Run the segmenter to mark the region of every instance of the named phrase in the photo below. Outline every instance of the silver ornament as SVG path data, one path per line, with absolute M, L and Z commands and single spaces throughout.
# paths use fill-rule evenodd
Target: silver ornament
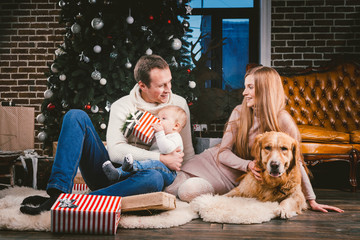
M 46 137 L 47 139 L 47 135 L 46 132 L 43 131 L 41 132 L 37 135 L 38 140 L 43 141 L 41 142 L 45 141 Z
M 134 18 L 132 16 L 128 16 L 126 19 L 126 22 L 129 24 L 133 24 L 134 22 Z
M 98 1 L 94 0 L 89 0 L 90 5 L 91 4 L 94 4 Z
M 148 48 L 145 53 L 147 54 L 145 55 L 151 55 L 153 52 L 151 48 Z
M 106 127 L 107 127 L 105 123 L 101 123 L 100 126 L 101 129 L 106 129 Z
M 60 6 L 58 7 L 62 7 L 61 8 L 65 6 L 66 4 L 67 3 L 62 0 L 60 1 L 59 1 L 58 5 Z
M 81 26 L 79 24 L 75 23 L 71 26 L 71 31 L 75 34 L 79 33 L 81 30 Z
M 105 78 L 101 78 L 100 81 L 101 86 L 102 85 L 106 85 L 107 81 Z
M 40 123 L 44 123 L 45 119 L 45 115 L 41 113 L 42 114 L 37 115 L 36 118 L 37 122 Z
M 57 73 L 58 71 L 58 70 L 57 66 L 58 68 L 57 64 L 54 63 L 50 66 L 52 67 L 50 67 L 52 72 Z
M 66 75 L 65 74 L 61 74 L 59 77 L 59 80 L 64 81 L 66 80 Z
M 172 44 L 171 45 L 174 50 L 179 50 L 182 46 L 182 42 L 177 38 L 175 38 L 172 40 Z
M 91 112 L 93 113 L 97 113 L 99 111 L 99 107 L 96 105 L 95 105 L 91 107 Z
M 47 89 L 44 93 L 44 97 L 47 99 L 51 98 L 53 95 L 53 93 L 51 89 Z
M 96 53 L 100 53 L 102 50 L 101 46 L 97 45 L 96 44 L 93 48 L 93 51 Z
M 191 88 L 195 88 L 196 87 L 196 83 L 193 81 L 189 81 L 189 87 Z
M 104 24 L 101 18 L 95 18 L 91 21 L 91 25 L 95 30 L 99 30 L 103 28 Z
M 92 72 L 91 77 L 95 80 L 100 80 L 101 78 L 101 73 L 98 71 L 96 70 Z

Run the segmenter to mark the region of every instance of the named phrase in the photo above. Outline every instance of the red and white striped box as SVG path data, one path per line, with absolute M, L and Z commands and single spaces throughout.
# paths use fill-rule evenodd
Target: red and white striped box
M 115 235 L 116 233 L 120 218 L 122 197 L 110 196 L 91 195 L 73 194 L 68 194 L 62 193 L 52 207 L 51 210 L 51 231 L 54 232 L 77 233 L 96 234 L 111 234 Z
M 77 192 L 81 191 L 80 192 L 84 191 L 88 191 L 89 189 L 89 187 L 85 184 L 74 184 L 72 191 L 73 192 Z
M 143 142 L 147 144 L 150 143 L 154 136 L 154 130 L 152 126 L 150 126 L 154 123 L 160 123 L 160 120 L 149 112 L 145 111 L 144 113 L 138 121 L 139 123 L 134 126 L 133 135 L 140 139 Z

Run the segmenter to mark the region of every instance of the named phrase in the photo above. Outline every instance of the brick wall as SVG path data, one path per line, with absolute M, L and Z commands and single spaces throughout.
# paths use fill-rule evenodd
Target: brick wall
M 318 66 L 329 60 L 338 54 L 360 54 L 360 7 L 359 0 L 272 0 L 272 33 L 271 52 L 272 64 L 276 69 L 295 68 L 302 68 L 310 66 Z
M 28 106 L 35 107 L 35 116 L 39 114 L 44 92 L 47 88 L 44 72 L 48 70 L 48 65 L 53 61 L 55 56 L 54 52 L 63 41 L 64 27 L 58 24 L 59 12 L 58 0 L 1 0 L 0 5 L 0 102 L 11 100 L 18 106 Z M 334 54 L 347 53 L 360 53 L 360 6 L 358 0 L 272 0 L 272 65 L 278 69 L 293 68 L 301 68 L 313 65 L 319 65 L 323 62 L 329 60 Z M 41 143 L 36 140 L 35 149 L 41 154 Z M 41 125 L 36 123 L 35 137 L 37 135 Z M 207 131 L 212 132 L 211 125 Z M 223 130 L 220 126 L 219 131 Z
M 29 106 L 35 108 L 35 116 L 39 114 L 44 92 L 47 88 L 44 72 L 48 70 L 48 64 L 54 60 L 54 52 L 63 40 L 64 27 L 58 24 L 59 14 L 58 0 L 1 0 L 0 5 L 0 102 L 11 101 L 18 106 Z M 36 141 L 35 148 L 41 152 L 42 144 Z M 35 123 L 35 135 L 36 137 L 41 124 Z

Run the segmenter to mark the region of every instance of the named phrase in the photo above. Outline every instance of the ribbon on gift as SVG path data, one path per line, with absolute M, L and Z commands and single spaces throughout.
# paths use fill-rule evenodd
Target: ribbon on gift
M 33 149 L 26 149 L 28 150 L 24 150 L 24 156 L 20 156 L 20 159 L 24 168 L 26 172 L 28 171 L 27 168 L 25 160 L 26 159 L 28 158 L 32 160 L 33 174 L 33 183 L 32 185 L 34 189 L 37 189 L 37 179 L 38 161 L 39 156 L 38 153 Z
M 130 114 L 125 123 L 122 130 L 125 137 L 128 138 L 131 134 L 133 130 L 135 125 L 140 124 L 140 122 L 139 120 L 143 114 L 143 112 L 139 110 L 134 113 L 130 113 Z
M 76 199 L 69 199 L 63 198 L 65 199 L 59 199 L 60 205 L 59 203 L 59 207 L 64 208 L 76 208 L 79 206 L 74 204 L 74 201 L 75 203 Z

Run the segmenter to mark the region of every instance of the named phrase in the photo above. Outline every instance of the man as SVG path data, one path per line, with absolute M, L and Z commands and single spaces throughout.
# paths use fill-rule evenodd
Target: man
M 134 75 L 137 83 L 128 95 L 123 97 L 112 104 L 107 132 L 107 150 L 103 145 L 87 114 L 80 110 L 70 110 L 64 117 L 61 132 L 59 137 L 56 155 L 47 187 L 47 192 L 51 198 L 35 196 L 28 197 L 24 200 L 20 209 L 23 213 L 35 215 L 44 211 L 48 211 L 61 193 L 71 193 L 74 179 L 79 167 L 85 181 L 92 191 L 90 194 L 97 195 L 127 196 L 152 192 L 163 191 L 164 181 L 160 173 L 155 170 L 146 170 L 135 173 L 126 179 L 111 185 L 102 170 L 102 164 L 109 159 L 116 163 L 122 163 L 126 154 L 131 153 L 136 160 L 157 159 L 166 165 L 169 169 L 179 171 L 183 160 L 191 158 L 194 154 L 191 138 L 189 110 L 185 99 L 171 92 L 171 82 L 172 78 L 168 63 L 158 55 L 142 56 L 134 68 Z M 178 149 L 167 155 L 148 151 L 149 146 L 140 144 L 135 137 L 125 138 L 121 130 L 129 114 L 139 110 L 145 110 L 153 113 L 158 109 L 169 104 L 180 106 L 185 110 L 188 116 L 188 121 L 181 133 L 184 144 L 184 153 Z M 40 205 L 39 207 L 31 207 L 27 204 Z

